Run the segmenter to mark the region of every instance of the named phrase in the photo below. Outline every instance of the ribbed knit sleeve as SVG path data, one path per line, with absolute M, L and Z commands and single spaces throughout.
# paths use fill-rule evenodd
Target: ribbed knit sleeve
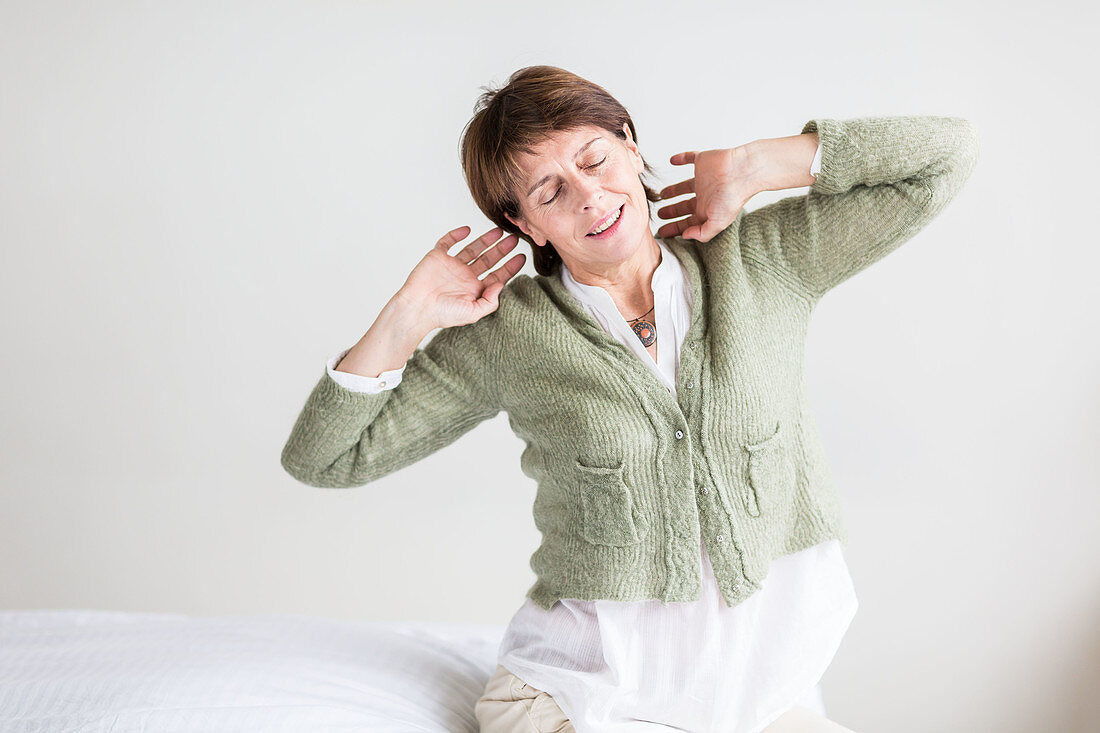
M 280 456 L 283 468 L 294 478 L 312 487 L 343 488 L 363 485 L 413 463 L 446 446 L 501 410 L 497 379 L 498 351 L 494 312 L 474 323 L 442 329 L 408 359 L 399 386 L 377 392 L 359 392 L 342 386 L 325 371 L 309 395 Z
M 821 169 L 806 195 L 788 197 L 742 215 L 737 231 L 742 256 L 774 269 L 814 299 L 897 249 L 940 213 L 957 194 L 973 170 L 979 154 L 979 137 L 974 125 L 965 118 L 933 116 L 862 117 L 848 120 L 812 119 L 805 124 L 801 133 L 818 132 L 822 152 Z

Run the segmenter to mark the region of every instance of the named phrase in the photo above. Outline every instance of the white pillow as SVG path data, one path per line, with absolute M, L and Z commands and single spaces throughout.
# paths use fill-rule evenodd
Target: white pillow
M 291 614 L 210 617 L 75 610 L 73 611 L 0 611 L 0 729 L 6 733 L 116 733 L 295 732 L 365 730 L 374 732 L 479 731 L 473 710 L 494 668 L 504 627 L 496 625 L 343 621 Z

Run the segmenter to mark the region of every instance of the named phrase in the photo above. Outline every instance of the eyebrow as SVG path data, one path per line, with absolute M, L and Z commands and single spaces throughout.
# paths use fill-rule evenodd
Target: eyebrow
M 527 194 L 528 197 L 532 195 L 537 189 L 553 177 L 552 175 L 547 175 L 532 185 Z M 580 148 L 575 155 L 574 158 L 578 157 L 593 143 L 603 138 L 599 137 L 594 138 Z

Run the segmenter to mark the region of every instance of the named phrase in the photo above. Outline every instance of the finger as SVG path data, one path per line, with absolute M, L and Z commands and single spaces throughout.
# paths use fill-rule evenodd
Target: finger
M 691 178 L 669 186 L 660 191 L 660 195 L 662 199 L 673 198 L 685 194 L 695 192 L 695 179 Z
M 498 226 L 490 230 L 455 253 L 454 257 L 464 264 L 468 264 L 475 259 L 495 242 L 500 237 L 503 232 L 502 228 Z
M 673 222 L 670 222 L 659 228 L 658 235 L 663 238 L 668 238 L 680 236 L 690 227 L 696 224 L 697 220 L 695 216 Z
M 659 228 L 657 232 L 657 236 L 663 238 L 673 238 L 679 236 L 683 228 L 679 223 L 670 223 Z
M 687 228 L 683 233 L 683 237 L 693 239 L 702 242 L 706 242 L 713 238 L 722 228 L 720 219 L 708 218 L 704 220 L 695 217 L 695 225 Z
M 700 242 L 707 242 L 723 230 L 719 219 L 708 219 L 701 227 L 698 237 Z
M 688 151 L 675 154 L 676 155 L 671 156 L 670 161 L 673 165 L 682 165 L 694 163 L 696 155 L 696 151 Z
M 495 245 L 484 250 L 469 266 L 478 277 L 489 270 L 518 244 L 519 238 L 518 234 L 510 234 Z
M 676 236 L 674 229 L 670 225 L 666 225 L 659 228 L 656 232 L 656 236 L 659 238 L 670 238 Z
M 484 278 L 482 282 L 490 284 L 496 283 L 500 283 L 502 286 L 522 269 L 526 260 L 526 255 L 522 252 L 507 260 L 503 265 L 492 272 Z
M 663 207 L 657 210 L 658 216 L 664 219 L 670 219 L 692 214 L 696 213 L 697 198 L 693 198 Z
M 482 296 L 478 298 L 477 303 L 479 307 L 479 312 L 484 315 L 495 310 L 498 305 L 498 298 L 499 294 L 503 289 L 503 284 L 495 283 L 484 290 Z
M 435 247 L 447 252 L 451 246 L 468 236 L 471 230 L 469 226 L 464 225 L 450 231 L 437 241 Z

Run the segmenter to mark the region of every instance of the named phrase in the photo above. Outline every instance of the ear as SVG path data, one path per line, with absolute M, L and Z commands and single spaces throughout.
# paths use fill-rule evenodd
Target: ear
M 521 219 L 517 221 L 509 215 L 505 213 L 505 218 L 529 237 L 533 240 L 537 241 L 526 224 L 525 220 Z
M 631 158 L 637 173 L 641 173 L 644 169 L 644 165 L 636 143 L 633 139 L 629 128 L 629 124 L 624 122 L 623 128 L 626 138 L 622 143 L 627 147 L 631 154 Z

